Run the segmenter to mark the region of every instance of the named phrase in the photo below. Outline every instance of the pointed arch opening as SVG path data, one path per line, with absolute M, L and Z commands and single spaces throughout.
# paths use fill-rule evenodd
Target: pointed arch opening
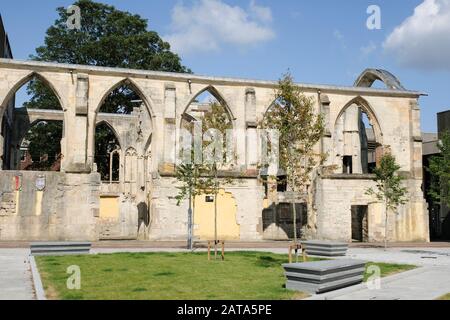
M 113 128 L 112 128 L 108 122 L 102 121 L 96 125 L 96 130 L 95 135 L 96 139 L 95 150 L 95 162 L 97 165 L 97 170 L 100 174 L 102 182 L 120 182 L 120 153 L 121 147 L 119 139 Z
M 230 108 L 225 100 L 215 87 L 211 86 L 207 86 L 196 94 L 189 102 L 187 106 L 186 106 L 182 115 L 181 123 L 181 127 L 183 127 L 187 124 L 194 121 L 202 118 L 208 112 L 210 112 L 212 105 L 219 105 L 228 119 L 231 125 L 234 126 L 233 121 L 234 123 L 235 118 Z
M 63 158 L 62 151 L 62 141 L 64 137 L 64 112 L 60 97 L 52 84 L 44 77 L 38 73 L 33 72 L 16 83 L 13 88 L 7 96 L 8 101 L 4 103 L 6 111 L 2 120 L 2 128 L 1 132 L 3 140 L 2 152 L 3 169 L 46 171 L 60 171 Z
M 366 88 L 372 87 L 380 89 L 399 90 L 405 91 L 406 90 L 401 83 L 398 78 L 393 75 L 393 74 L 386 70 L 380 69 L 365 69 L 357 79 L 354 84 L 355 87 L 368 87 Z
M 117 163 L 121 163 L 121 166 L 125 166 L 126 155 L 122 151 L 131 148 L 135 149 L 138 157 L 144 159 L 147 153 L 151 152 L 151 137 L 153 133 L 153 121 L 151 107 L 148 100 L 139 88 L 135 82 L 128 78 L 122 80 L 117 83 L 105 93 L 97 109 L 96 118 L 100 122 L 96 127 L 94 138 L 95 153 L 94 160 L 101 175 L 103 181 L 111 181 L 107 168 L 111 165 L 107 155 L 112 151 L 110 145 L 116 143 L 121 150 L 120 154 L 124 159 L 115 160 L 112 162 L 113 168 L 113 181 L 121 181 L 125 178 L 125 174 L 117 174 L 123 170 L 117 168 Z M 108 119 L 113 123 L 112 127 L 108 122 L 102 122 L 103 119 Z M 144 164 L 147 172 L 152 171 L 147 168 L 148 163 Z M 120 136 L 115 132 L 114 127 L 120 132 Z M 115 137 L 114 143 L 111 142 L 113 137 L 112 132 Z M 100 149 L 102 156 L 99 156 Z M 118 140 L 123 138 L 123 142 Z M 117 157 L 115 152 L 114 157 Z
M 181 117 L 180 126 L 184 133 L 191 135 L 188 141 L 183 141 L 187 138 L 184 134 L 180 138 L 180 155 L 182 158 L 194 156 L 190 152 L 186 152 L 186 148 L 190 149 L 194 148 L 196 131 L 196 126 L 201 130 L 203 145 L 203 161 L 205 161 L 205 152 L 210 149 L 216 162 L 220 164 L 221 168 L 225 170 L 233 165 L 233 160 L 230 159 L 235 152 L 235 144 L 234 137 L 228 133 L 234 128 L 234 118 L 228 106 L 225 101 L 214 87 L 208 86 L 199 92 L 196 96 L 192 98 Z M 216 141 L 219 139 L 223 140 L 220 142 Z M 208 141 L 212 142 L 209 145 Z
M 139 109 L 144 102 L 139 91 L 133 83 L 129 79 L 125 79 L 114 86 L 104 97 L 98 111 L 99 113 L 103 113 L 125 115 L 129 115 L 133 113 L 135 109 Z
M 357 97 L 349 102 L 341 111 L 336 121 L 334 129 L 334 145 L 336 153 L 335 157 L 336 173 L 349 174 L 371 174 L 376 167 L 382 153 L 383 135 L 379 123 L 375 114 L 367 101 L 361 97 Z

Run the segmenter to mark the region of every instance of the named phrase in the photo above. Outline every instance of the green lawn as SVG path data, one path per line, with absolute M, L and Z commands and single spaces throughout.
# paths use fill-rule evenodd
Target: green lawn
M 285 281 L 282 264 L 287 262 L 287 255 L 280 255 L 268 253 L 246 252 L 231 252 L 226 254 L 226 261 L 207 261 L 206 253 L 127 253 L 92 255 L 77 256 L 37 257 L 37 261 L 48 299 L 54 299 L 121 300 L 128 299 L 137 300 L 163 300 L 167 299 L 184 300 L 215 300 L 219 299 L 230 300 L 261 300 L 300 299 L 306 297 L 306 294 L 289 291 L 283 288 Z M 68 290 L 65 283 L 70 275 L 66 273 L 67 268 L 73 265 L 79 266 L 81 271 L 81 290 Z M 379 264 L 383 276 L 411 269 L 413 266 Z
M 381 277 L 384 277 L 396 274 L 397 273 L 403 272 L 417 268 L 415 267 L 417 266 L 402 264 L 381 263 L 377 263 L 371 262 L 366 265 L 366 269 L 367 268 L 372 265 L 376 265 L 376 266 L 380 267 L 381 273 Z M 373 274 L 366 273 L 363 281 L 367 281 L 368 277 L 369 277 Z
M 450 293 L 447 294 L 437 299 L 438 300 L 448 300 L 446 301 L 450 300 Z

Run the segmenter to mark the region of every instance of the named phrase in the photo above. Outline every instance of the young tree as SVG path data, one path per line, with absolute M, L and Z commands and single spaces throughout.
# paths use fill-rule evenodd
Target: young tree
M 222 166 L 233 163 L 235 159 L 234 150 L 231 149 L 231 155 L 226 153 L 233 147 L 227 145 L 227 130 L 232 129 L 232 122 L 229 115 L 221 104 L 217 102 L 210 102 L 210 111 L 206 112 L 202 121 L 203 143 L 204 150 L 203 155 L 203 163 L 206 169 L 208 178 L 203 187 L 214 195 L 214 245 L 215 259 L 217 259 L 218 229 L 218 193 L 227 185 L 233 183 L 233 177 L 230 175 L 220 178 L 219 171 Z
M 196 196 L 200 195 L 204 192 L 205 188 L 205 179 L 202 174 L 204 170 L 203 166 L 192 162 L 190 163 L 182 163 L 176 167 L 176 178 L 180 185 L 177 187 L 179 191 L 178 195 L 174 198 L 177 200 L 177 205 L 180 206 L 182 201 L 188 199 L 189 203 L 188 216 L 188 249 L 193 251 L 193 212 L 195 209 L 195 200 Z
M 316 168 L 324 162 L 326 155 L 316 151 L 315 147 L 324 134 L 324 123 L 322 115 L 316 112 L 313 98 L 306 97 L 298 86 L 294 84 L 292 76 L 287 72 L 279 82 L 278 88 L 275 95 L 275 104 L 270 108 L 260 126 L 265 129 L 274 129 L 278 130 L 279 136 L 279 165 L 286 173 L 288 186 L 292 194 L 291 203 L 293 212 L 294 230 L 294 240 L 296 245 L 298 240 L 297 229 L 297 215 L 294 195 L 306 193 L 312 172 Z
M 375 196 L 378 200 L 383 201 L 385 213 L 385 234 L 384 236 L 385 250 L 387 247 L 388 219 L 389 215 L 389 211 L 395 211 L 401 205 L 405 204 L 407 200 L 406 196 L 407 194 L 407 189 L 402 186 L 403 177 L 398 174 L 398 171 L 401 167 L 397 164 L 394 156 L 387 152 L 381 159 L 378 167 L 374 169 L 375 176 L 374 180 L 376 183 L 376 189 L 370 188 L 366 191 L 366 194 Z
M 438 145 L 440 155 L 432 157 L 430 160 L 428 171 L 432 174 L 432 180 L 431 187 L 429 192 L 430 196 L 442 206 L 445 205 L 450 207 L 450 138 L 450 132 L 446 131 L 442 136 Z
M 218 211 L 217 202 L 219 191 L 227 184 L 232 183 L 233 177 L 219 177 L 219 171 L 221 167 L 234 160 L 234 154 L 232 154 L 232 159 L 227 159 L 227 148 L 226 140 L 227 130 L 232 128 L 232 123 L 230 118 L 223 106 L 217 102 L 211 102 L 208 110 L 196 125 L 202 126 L 198 132 L 194 129 L 195 124 L 191 123 L 184 128 L 192 134 L 191 147 L 191 151 L 188 163 L 183 158 L 181 162 L 176 168 L 176 178 L 180 184 L 178 194 L 176 197 L 179 206 L 184 199 L 189 199 L 188 227 L 189 231 L 188 244 L 192 249 L 192 200 L 194 200 L 194 209 L 195 209 L 195 196 L 209 193 L 214 195 L 214 224 L 215 256 L 217 259 L 218 225 L 217 213 Z M 196 146 L 195 139 L 201 139 L 201 150 L 195 150 Z M 201 153 L 201 158 L 200 164 L 198 162 L 196 153 Z M 196 137 L 195 134 L 201 134 L 201 137 Z M 232 152 L 228 152 L 229 157 Z

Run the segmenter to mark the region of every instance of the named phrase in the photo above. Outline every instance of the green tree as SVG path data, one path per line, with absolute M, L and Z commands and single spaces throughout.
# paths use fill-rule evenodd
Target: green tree
M 440 155 L 434 156 L 430 159 L 429 166 L 427 169 L 432 175 L 432 179 L 431 186 L 429 192 L 430 196 L 442 206 L 445 205 L 450 207 L 450 137 L 450 132 L 448 131 L 442 134 L 440 141 L 438 144 L 438 148 L 440 152 Z
M 188 214 L 188 250 L 193 250 L 193 213 L 195 209 L 195 202 L 196 196 L 203 194 L 207 187 L 206 181 L 204 177 L 205 168 L 201 165 L 195 164 L 192 157 L 192 163 L 182 163 L 176 167 L 176 178 L 179 184 L 177 188 L 179 192 L 175 198 L 177 201 L 177 206 L 180 206 L 182 201 L 188 199 L 189 203 Z
M 227 131 L 233 129 L 231 118 L 223 106 L 217 102 L 211 102 L 209 111 L 207 112 L 202 120 L 202 127 L 204 148 L 208 148 L 208 146 L 215 145 L 211 150 L 215 154 L 204 154 L 203 164 L 205 165 L 208 177 L 205 184 L 205 188 L 214 195 L 214 251 L 215 259 L 217 259 L 218 246 L 218 195 L 221 189 L 233 183 L 233 175 L 229 174 L 222 177 L 219 176 L 221 168 L 225 168 L 234 163 L 235 157 L 234 151 L 227 155 L 227 147 L 227 141 L 226 137 Z M 205 164 L 205 156 L 209 158 L 209 162 Z M 219 145 L 216 143 L 221 143 L 220 150 L 215 150 Z
M 279 166 L 286 172 L 287 182 L 292 195 L 291 202 L 293 214 L 294 228 L 294 240 L 297 245 L 298 238 L 297 229 L 297 215 L 294 194 L 306 194 L 310 181 L 311 175 L 315 168 L 322 164 L 325 159 L 326 155 L 316 151 L 315 147 L 324 135 L 324 125 L 323 116 L 315 111 L 314 99 L 309 97 L 305 96 L 299 87 L 295 85 L 291 74 L 286 73 L 279 82 L 275 97 L 275 104 L 270 108 L 260 126 L 265 129 L 276 129 L 279 133 Z M 275 180 L 277 177 L 271 177 Z
M 398 174 L 398 172 L 401 167 L 397 164 L 394 156 L 387 152 L 380 160 L 380 165 L 372 171 L 375 175 L 374 181 L 376 182 L 376 189 L 370 188 L 366 191 L 366 194 L 374 196 L 380 201 L 383 201 L 385 213 L 385 233 L 384 237 L 385 249 L 387 247 L 388 220 L 390 211 L 396 211 L 399 206 L 405 204 L 407 200 L 407 189 L 401 184 L 405 178 Z
M 205 194 L 212 194 L 214 198 L 214 244 L 215 258 L 217 258 L 218 230 L 218 195 L 221 189 L 231 184 L 237 176 L 231 173 L 235 158 L 235 154 L 233 149 L 227 149 L 227 130 L 233 128 L 231 119 L 228 113 L 222 105 L 216 101 L 211 101 L 207 112 L 205 112 L 201 118 L 186 124 L 184 129 L 191 133 L 192 137 L 191 146 L 190 163 L 183 162 L 176 167 L 176 177 L 179 183 L 179 193 L 176 197 L 179 206 L 184 199 L 189 199 L 189 220 L 188 224 L 190 237 L 188 243 L 192 244 L 192 198 L 194 201 L 194 209 L 195 207 L 195 196 Z M 200 164 L 195 153 L 202 153 Z M 201 144 L 196 145 L 195 140 L 201 138 Z M 194 128 L 196 125 L 201 126 L 198 133 Z M 197 146 L 201 146 L 201 150 L 195 150 Z M 194 136 L 201 133 L 201 137 Z
M 135 14 L 118 10 L 112 6 L 88 0 L 79 0 L 73 3 L 81 9 L 81 30 L 72 30 L 68 28 L 66 23 L 69 16 L 64 7 L 57 7 L 58 17 L 52 26 L 47 30 L 44 44 L 36 49 L 36 53 L 30 56 L 31 60 L 50 62 L 136 69 L 186 73 L 191 71 L 181 64 L 181 60 L 179 56 L 171 51 L 168 43 L 162 40 L 156 32 L 148 30 L 148 21 Z M 125 85 L 116 89 L 109 95 L 101 108 L 102 112 L 121 113 L 130 113 L 135 105 L 132 101 L 139 99 L 137 93 L 129 86 Z M 52 109 L 59 105 L 59 101 L 48 86 L 41 79 L 37 79 L 28 85 L 27 90 L 32 99 L 25 105 L 29 108 Z M 100 144 L 109 144 L 108 139 L 104 139 Z M 100 149 L 106 149 L 105 145 Z
M 29 146 L 28 152 L 33 160 L 33 164 L 28 169 L 40 171 L 46 171 L 51 170 L 54 165 L 60 160 L 60 155 L 61 149 L 59 143 L 54 143 L 54 141 L 60 141 L 62 138 L 63 127 L 61 121 L 40 121 L 31 128 L 23 139 L 28 142 Z

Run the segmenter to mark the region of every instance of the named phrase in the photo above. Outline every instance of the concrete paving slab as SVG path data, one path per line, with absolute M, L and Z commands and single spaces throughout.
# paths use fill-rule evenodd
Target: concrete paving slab
M 0 249 L 0 300 L 32 300 L 35 298 L 29 261 L 29 249 Z

